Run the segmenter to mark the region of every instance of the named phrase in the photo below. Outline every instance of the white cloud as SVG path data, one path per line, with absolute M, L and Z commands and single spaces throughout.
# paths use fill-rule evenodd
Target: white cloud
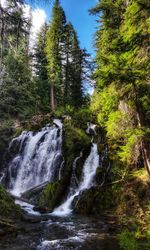
M 35 44 L 36 38 L 37 35 L 40 30 L 40 29 L 45 22 L 46 20 L 46 14 L 44 10 L 42 9 L 34 9 L 36 10 L 32 10 L 32 25 L 31 29 L 30 42 L 30 46 L 31 50 L 33 48 Z
M 37 9 L 32 10 L 30 6 L 29 5 L 25 5 L 24 10 L 24 15 L 27 19 L 31 14 L 32 18 L 32 24 L 30 34 L 30 39 L 29 46 L 31 50 L 32 50 L 35 44 L 37 35 L 40 30 L 40 29 L 45 22 L 46 20 L 46 14 L 44 10 L 42 9 L 37 8 Z

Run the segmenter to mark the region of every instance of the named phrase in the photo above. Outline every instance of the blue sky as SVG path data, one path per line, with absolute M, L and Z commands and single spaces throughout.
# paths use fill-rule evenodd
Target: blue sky
M 79 41 L 82 48 L 86 48 L 88 52 L 94 55 L 94 50 L 93 46 L 94 34 L 96 30 L 97 23 L 96 22 L 96 17 L 94 16 L 89 15 L 88 11 L 90 8 L 95 6 L 97 1 L 95 0 L 60 0 L 60 2 L 66 14 L 67 20 L 72 22 L 72 23 L 78 34 Z M 40 1 L 40 0 L 33 4 L 33 2 L 32 1 L 32 6 L 34 9 L 38 8 L 42 9 L 46 12 L 47 20 L 50 20 L 52 10 L 53 2 L 55 1 L 50 0 L 49 3 L 45 1 Z M 26 1 L 31 4 L 30 0 Z

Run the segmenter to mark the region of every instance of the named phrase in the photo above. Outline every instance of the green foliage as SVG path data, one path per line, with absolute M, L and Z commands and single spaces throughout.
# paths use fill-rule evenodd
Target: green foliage
M 48 76 L 51 87 L 51 102 L 52 110 L 54 110 L 56 106 L 56 103 L 60 104 L 62 102 L 61 97 L 62 99 L 62 67 L 61 48 L 61 44 L 63 40 L 63 34 L 65 26 L 66 20 L 65 14 L 61 6 L 60 5 L 59 1 L 56 0 L 53 9 L 51 22 L 47 32 L 46 39 L 45 54 L 46 52 L 47 66 Z M 55 97 L 57 93 L 59 100 Z
M 145 2 L 135 0 L 126 2 L 123 0 L 112 1 L 108 0 L 100 0 L 92 11 L 95 14 L 99 14 L 99 20 L 101 23 L 96 34 L 96 47 L 97 51 L 96 58 L 97 67 L 94 74 L 96 82 L 96 92 L 94 95 L 91 106 L 91 111 L 96 113 L 99 124 L 105 127 L 109 144 L 110 147 L 117 159 L 119 158 L 124 164 L 131 165 L 137 164 L 140 154 L 141 140 L 147 143 L 146 136 L 146 131 L 150 124 L 150 113 L 149 115 L 150 105 L 149 101 L 150 99 L 149 74 L 150 64 L 149 37 L 149 20 L 150 10 L 149 5 L 146 0 Z M 124 105 L 120 104 L 124 101 Z
M 75 126 L 82 128 L 84 130 L 86 130 L 87 126 L 87 123 L 91 121 L 93 117 L 91 111 L 86 107 L 84 108 L 80 108 L 82 109 L 76 110 L 73 114 L 73 118 Z
M 94 94 L 90 108 L 91 112 L 95 112 L 97 114 L 97 118 L 98 122 L 101 126 L 104 126 L 106 121 L 108 120 L 108 117 L 111 112 L 117 107 L 118 101 L 117 91 L 116 90 L 114 84 L 113 84 L 108 87 L 109 88 L 104 88 L 101 92 L 97 93 Z
M 68 155 L 71 154 L 75 154 L 76 152 L 80 152 L 84 147 L 86 148 L 90 143 L 90 138 L 86 135 L 85 131 L 81 129 L 74 126 L 75 125 L 70 124 L 70 122 L 66 121 L 64 125 L 64 130 L 65 148 L 65 153 L 69 152 Z
M 70 106 L 71 105 L 67 105 L 64 107 L 62 106 L 58 108 L 54 111 L 54 116 L 56 117 L 60 117 L 58 118 L 65 116 L 66 115 L 67 116 L 71 116 L 72 118 L 72 116 L 75 111 L 74 112 L 74 107 Z
M 50 103 L 49 88 L 50 88 L 48 79 L 47 66 L 47 62 L 45 50 L 46 42 L 46 38 L 47 28 L 48 30 L 47 24 L 44 24 L 41 28 L 40 32 L 38 33 L 37 38 L 36 45 L 34 49 L 34 61 L 35 61 L 34 65 L 36 76 L 34 79 L 35 81 L 36 89 L 36 93 L 37 97 L 36 99 L 37 107 L 40 111 L 45 112 L 49 112 L 50 108 Z
M 63 106 L 70 105 L 76 107 L 81 107 L 84 101 L 83 94 L 83 81 L 87 76 L 86 72 L 89 67 L 89 63 L 87 59 L 89 56 L 86 51 L 81 49 L 79 43 L 76 31 L 74 30 L 73 25 L 69 22 L 68 24 L 66 21 L 65 13 L 60 5 L 59 1 L 55 1 L 52 13 L 52 17 L 46 36 L 45 52 L 46 56 L 47 64 L 46 66 L 48 74 L 49 83 L 51 90 L 51 97 L 50 95 L 51 103 L 51 107 L 53 111 L 58 107 Z
M 128 164 L 129 165 L 133 165 L 131 164 L 137 163 L 139 155 L 140 155 L 139 148 L 140 150 L 141 141 L 143 134 L 143 132 L 137 129 L 134 129 L 133 131 L 126 136 L 126 144 L 124 146 L 120 146 L 121 152 L 118 152 L 118 154 L 120 157 L 121 161 Z
M 34 84 L 32 80 L 31 79 L 31 71 L 28 66 L 25 62 L 27 60 L 27 56 L 24 53 L 21 48 L 16 52 L 10 51 L 6 57 L 5 58 L 5 63 L 4 61 L 5 68 L 5 72 L 3 76 L 2 83 L 0 87 L 0 113 L 1 117 L 18 117 L 20 116 L 21 118 L 32 114 L 35 112 L 35 93 Z
M 40 194 L 39 205 L 42 206 L 46 206 L 51 210 L 53 209 L 56 204 L 56 198 L 58 190 L 60 187 L 60 182 L 53 182 L 55 183 L 51 183 L 46 186 L 42 192 L 41 196 Z
M 126 250 L 138 250 L 138 246 L 137 241 L 135 237 L 135 233 L 127 230 L 123 231 L 119 236 L 119 241 L 121 249 Z
M 114 111 L 116 112 L 113 112 L 109 115 L 108 120 L 106 123 L 107 133 L 108 138 L 115 139 L 115 140 L 120 139 L 123 137 L 124 137 L 125 132 L 127 128 L 128 123 L 129 124 L 127 119 L 128 119 L 127 113 L 126 115 L 125 113 L 118 111 Z
M 118 235 L 119 242 L 121 249 L 126 250 L 139 250 L 143 249 L 144 250 L 148 250 L 150 245 L 150 239 L 149 230 L 147 230 L 144 234 L 140 232 L 139 228 L 138 227 L 136 231 L 133 231 L 125 230 L 120 233 L 120 235 Z
M 3 187 L 0 184 L 0 215 L 4 217 L 14 217 L 19 218 L 20 214 L 21 216 L 21 211 L 19 207 L 20 206 L 15 205 L 14 201 L 13 201 Z

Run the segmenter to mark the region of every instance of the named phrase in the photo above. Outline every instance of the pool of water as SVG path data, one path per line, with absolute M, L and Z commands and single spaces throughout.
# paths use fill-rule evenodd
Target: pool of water
M 100 218 L 82 216 L 71 214 L 63 217 L 55 216 L 52 214 L 41 214 L 33 210 L 33 206 L 24 202 L 18 202 L 24 211 L 24 217 L 22 221 L 17 223 L 21 229 L 17 233 L 12 236 L 12 234 L 8 235 L 3 241 L 0 241 L 0 250 L 52 250 L 115 250 L 119 249 L 116 238 L 116 227 L 112 226 L 104 217 Z

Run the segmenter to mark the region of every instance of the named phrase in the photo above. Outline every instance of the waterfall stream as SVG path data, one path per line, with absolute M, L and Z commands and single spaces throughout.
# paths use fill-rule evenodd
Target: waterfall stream
M 48 126 L 44 127 L 41 131 L 35 133 L 31 132 L 24 131 L 20 136 L 12 140 L 9 146 L 10 153 L 17 144 L 17 149 L 14 155 L 10 161 L 8 167 L 8 189 L 13 195 L 20 196 L 25 192 L 29 190 L 29 191 L 40 185 L 45 185 L 46 182 L 53 182 L 61 180 L 61 174 L 63 167 L 65 163 L 64 158 L 62 155 L 62 128 L 63 126 L 60 120 L 55 119 L 53 122 L 53 126 Z M 73 211 L 71 206 L 75 196 L 78 196 L 83 190 L 88 189 L 94 184 L 94 178 L 96 174 L 96 170 L 99 165 L 99 160 L 100 160 L 96 143 L 92 143 L 91 151 L 84 163 L 81 176 L 81 180 L 79 181 L 76 176 L 76 168 L 78 167 L 78 163 L 79 159 L 84 155 L 81 151 L 79 156 L 74 159 L 72 170 L 72 174 L 70 178 L 70 185 L 68 188 L 68 193 L 66 201 L 61 205 L 54 210 L 52 214 L 54 215 L 61 216 L 67 215 Z
M 90 154 L 86 160 L 84 165 L 83 168 L 82 179 L 77 189 L 74 189 L 74 192 L 72 192 L 72 186 L 70 187 L 70 191 L 66 201 L 64 203 L 54 210 L 53 215 L 62 216 L 70 214 L 72 212 L 71 205 L 72 202 L 75 197 L 75 196 L 79 195 L 79 193 L 86 189 L 90 188 L 93 184 L 95 173 L 96 175 L 96 170 L 99 165 L 99 157 L 97 148 L 97 144 L 92 144 L 92 146 Z
M 62 125 L 60 121 L 54 120 L 56 125 L 50 127 L 48 126 L 44 128 L 40 131 L 34 134 L 33 132 L 28 132 L 24 131 L 18 138 L 12 140 L 9 147 L 10 151 L 16 141 L 19 145 L 19 151 L 15 157 L 10 161 L 8 169 L 9 180 L 9 186 L 8 188 L 10 192 L 18 196 L 22 193 L 30 189 L 47 181 L 53 181 L 59 174 L 59 169 L 61 165 L 62 161 L 61 149 L 62 141 Z
M 70 174 L 63 197 L 67 197 L 61 205 L 54 209 L 52 213 L 48 212 L 41 213 L 38 206 L 37 208 L 28 198 L 23 200 L 24 195 L 38 189 L 41 186 L 45 187 L 48 182 L 61 183 L 63 180 L 66 169 L 65 155 L 62 155 L 62 133 L 63 127 L 61 122 L 55 119 L 52 126 L 47 126 L 38 132 L 25 131 L 19 136 L 11 141 L 8 151 L 7 160 L 6 171 L 0 175 L 0 180 L 3 179 L 8 191 L 14 195 L 15 199 L 15 203 L 20 205 L 23 211 L 23 217 L 26 222 L 21 222 L 21 226 L 24 225 L 25 230 L 19 230 L 16 240 L 13 239 L 8 242 L 9 249 L 18 249 L 22 250 L 26 249 L 47 250 L 61 250 L 102 249 L 111 249 L 115 250 L 119 249 L 113 245 L 112 242 L 115 244 L 113 237 L 109 236 L 109 228 L 104 221 L 95 218 L 83 216 L 79 216 L 73 212 L 73 206 L 74 198 L 77 197 L 78 203 L 84 190 L 88 189 L 97 184 L 96 173 L 98 167 L 102 169 L 103 162 L 107 157 L 107 147 L 99 156 L 98 151 L 98 147 L 96 143 L 92 143 L 90 152 L 88 156 L 83 155 L 84 149 L 80 152 L 70 164 Z M 105 181 L 107 172 L 109 171 L 110 165 L 109 163 L 105 172 L 102 177 L 102 183 L 98 184 L 102 186 Z M 92 125 L 89 132 L 92 137 L 96 133 L 95 127 Z M 108 248 L 109 239 L 111 241 Z M 90 132 L 93 128 L 94 132 Z M 106 241 L 104 238 L 105 234 Z

